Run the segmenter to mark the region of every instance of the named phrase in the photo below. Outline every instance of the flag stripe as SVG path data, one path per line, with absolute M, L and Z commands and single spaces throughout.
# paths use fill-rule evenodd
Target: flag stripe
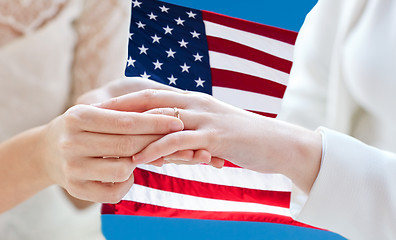
M 210 51 L 218 52 L 223 53 L 245 59 L 276 69 L 285 73 L 289 73 L 292 66 L 292 62 L 253 48 L 239 43 L 224 39 L 216 37 L 211 36 L 207 36 L 208 46 Z
M 292 225 L 306 227 L 307 225 L 295 221 L 290 217 L 280 215 L 276 215 L 267 213 L 260 213 L 232 212 L 210 211 L 202 211 L 186 210 L 170 208 L 155 205 L 136 202 L 130 201 L 122 201 L 117 204 L 117 208 L 114 208 L 114 205 L 104 204 L 102 208 L 102 213 L 107 214 L 133 215 L 144 216 L 170 217 L 185 218 L 216 220 L 248 221 L 265 222 L 270 222 L 275 223 Z
M 135 180 L 135 184 L 170 192 L 186 194 L 193 196 L 216 199 L 225 200 L 256 203 L 287 208 L 289 207 L 290 193 L 291 192 L 271 191 L 251 189 L 214 184 L 207 183 L 182 179 L 152 172 L 141 169 L 136 169 L 134 172 Z
M 277 116 L 277 114 L 266 113 L 257 111 L 249 110 L 248 111 L 250 112 L 261 115 L 262 116 L 273 118 L 276 118 Z
M 265 95 L 250 92 L 234 89 L 221 87 L 217 87 L 213 86 L 213 96 L 219 100 L 243 109 L 256 111 L 270 113 L 274 113 L 274 114 L 278 113 L 281 107 L 281 99 Z
M 134 184 L 128 193 L 124 196 L 122 200 L 134 201 L 142 203 L 152 204 L 170 208 L 198 211 L 213 211 L 236 212 L 256 212 L 276 214 L 290 217 L 290 212 L 288 208 L 279 207 L 247 202 L 239 202 L 226 200 L 212 199 L 194 196 L 155 189 L 144 186 L 138 184 Z
M 223 167 L 221 170 L 207 165 L 196 165 L 192 166 L 186 165 L 179 165 L 167 164 L 162 167 L 157 167 L 149 165 L 139 165 L 138 168 L 148 171 L 174 177 L 193 181 L 204 182 L 211 184 L 223 185 L 251 189 L 274 191 L 291 191 L 291 183 L 289 179 L 279 174 L 263 174 L 250 170 L 237 167 Z
M 266 79 L 275 82 L 285 85 L 287 85 L 288 81 L 288 74 L 261 64 L 245 59 L 226 54 L 212 51 L 209 51 L 210 61 L 210 65 L 212 69 L 220 69 L 238 72 L 248 75 Z
M 202 12 L 202 16 L 204 20 L 223 25 L 233 28 L 256 34 L 264 36 L 284 42 L 289 44 L 294 45 L 297 36 L 296 32 L 265 25 L 241 19 L 239 19 L 203 10 Z
M 205 25 L 205 29 L 207 36 L 217 37 L 242 44 L 250 47 L 267 53 L 287 60 L 292 61 L 293 53 L 293 46 L 287 43 L 282 42 L 275 39 L 270 38 L 263 36 L 240 30 L 232 28 L 222 25 L 206 21 L 204 21 Z
M 278 98 L 283 98 L 284 93 L 286 88 L 286 86 L 269 80 L 237 72 L 218 69 L 212 69 L 211 73 L 212 75 L 212 82 L 213 86 L 229 88 L 237 89 L 245 91 L 257 93 L 266 95 Z

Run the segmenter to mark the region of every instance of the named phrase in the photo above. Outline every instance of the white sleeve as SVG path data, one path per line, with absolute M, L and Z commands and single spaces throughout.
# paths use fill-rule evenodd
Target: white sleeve
M 303 126 L 312 130 L 324 124 L 329 86 L 329 77 L 331 69 L 331 61 L 338 24 L 337 20 L 339 12 L 340 5 L 331 1 L 319 1 L 307 16 L 297 38 L 294 51 L 293 64 L 290 75 L 290 79 L 284 96 L 282 109 L 278 117 L 289 122 Z
M 299 221 L 336 232 L 350 239 L 393 239 L 396 235 L 396 187 L 392 184 L 396 183 L 396 154 L 378 149 L 365 144 L 347 135 L 321 127 L 320 129 L 323 137 L 323 157 L 319 174 L 312 188 L 308 198 L 304 201 L 305 195 L 298 191 L 293 191 L 291 209 L 293 217 Z

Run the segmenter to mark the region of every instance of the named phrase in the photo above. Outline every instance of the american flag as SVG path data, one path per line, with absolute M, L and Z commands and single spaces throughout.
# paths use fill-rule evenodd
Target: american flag
M 205 11 L 188 8 L 154 0 L 133 0 L 126 71 L 126 76 L 139 76 L 182 89 L 208 93 L 223 101 L 241 108 L 274 118 L 279 111 L 292 63 L 293 46 L 297 33 Z M 112 214 L 221 220 L 257 221 L 299 225 L 304 225 L 291 219 L 289 208 L 291 183 L 285 176 L 274 174 L 263 174 L 238 167 L 229 163 L 222 169 L 216 169 L 208 165 L 182 166 L 170 164 L 160 167 L 141 165 L 134 172 L 136 182 L 120 203 L 114 205 L 105 203 L 102 208 L 102 214 Z

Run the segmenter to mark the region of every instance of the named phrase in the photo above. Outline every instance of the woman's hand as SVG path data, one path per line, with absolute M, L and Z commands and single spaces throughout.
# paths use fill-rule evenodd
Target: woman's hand
M 176 107 L 184 124 L 184 131 L 176 132 L 165 136 L 148 146 L 138 154 L 134 156 L 134 164 L 147 163 L 174 154 L 181 150 L 196 149 L 208 150 L 217 162 L 221 159 L 226 159 L 241 167 L 265 173 L 281 173 L 291 178 L 305 191 L 309 191 L 318 172 L 321 158 L 321 137 L 319 133 L 314 132 L 273 119 L 268 118 L 239 109 L 219 101 L 208 95 L 204 94 L 188 92 L 181 93 L 159 90 L 148 90 L 125 95 L 111 100 L 100 105 L 99 107 L 124 111 L 144 111 L 148 113 L 174 116 L 175 111 L 172 107 Z
M 88 92 L 84 94 L 77 99 L 77 104 L 92 104 L 107 101 L 112 98 L 118 97 L 127 94 L 139 91 L 146 89 L 152 89 L 167 90 L 180 93 L 183 93 L 184 91 L 150 80 L 138 77 L 127 77 L 113 81 L 102 87 Z M 192 164 L 200 162 L 205 162 L 210 164 L 216 167 L 221 167 L 223 160 L 219 161 L 211 161 L 211 156 L 207 151 L 201 150 L 194 151 L 190 150 L 183 150 L 168 156 L 165 158 L 161 158 L 155 161 L 150 162 L 151 165 L 161 166 L 165 163 L 172 162 L 182 162 L 186 164 Z
M 182 90 L 175 88 L 150 80 L 138 77 L 127 77 L 112 81 L 102 87 L 92 90 L 82 95 L 76 100 L 76 104 L 91 104 L 103 102 L 115 97 L 117 97 L 134 92 L 140 91 L 146 89 L 155 89 L 168 90 L 178 92 L 182 92 Z
M 41 144 L 44 170 L 51 181 L 63 187 L 73 196 L 85 200 L 100 202 L 118 202 L 127 192 L 133 184 L 133 171 L 136 166 L 131 157 L 152 142 L 159 139 L 162 135 L 183 129 L 183 123 L 178 119 L 173 117 L 138 113 L 122 112 L 104 109 L 88 105 L 75 105 L 64 114 L 54 120 L 44 128 L 43 140 Z

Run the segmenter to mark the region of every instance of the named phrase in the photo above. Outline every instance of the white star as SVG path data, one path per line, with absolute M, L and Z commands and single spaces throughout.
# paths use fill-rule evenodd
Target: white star
M 162 38 L 160 36 L 159 38 L 156 34 L 153 36 L 150 37 L 154 40 L 153 41 L 152 43 L 156 43 L 154 42 L 160 43 L 160 41 L 158 41 Z
M 153 14 L 153 12 L 149 13 L 151 14 L 146 14 L 149 16 L 150 20 L 156 20 L 154 21 L 158 20 L 156 19 L 158 16 Z
M 135 64 L 136 60 L 133 60 L 131 57 L 130 55 L 127 61 L 127 65 L 128 67 L 131 66 L 135 67 L 134 62 Z
M 199 40 L 200 33 L 197 33 L 194 29 L 194 32 L 189 32 L 191 33 L 193 38 L 198 38 Z
M 196 54 L 197 55 L 193 55 L 195 59 L 194 61 L 198 61 L 202 62 L 202 60 L 203 56 L 199 55 L 198 51 Z
M 147 24 L 143 24 L 140 20 L 138 23 L 135 23 L 139 26 L 137 27 L 140 28 L 144 29 L 146 25 Z
M 129 33 L 129 39 L 132 40 L 132 35 L 133 37 L 134 33 Z
M 177 78 L 175 78 L 172 74 L 171 77 L 168 77 L 169 82 L 170 80 L 169 85 L 173 84 L 176 85 Z
M 141 6 L 142 2 L 140 2 L 136 0 L 134 1 L 132 1 L 133 7 L 139 7 L 140 9 L 140 4 Z
M 204 87 L 204 85 L 203 85 L 205 81 L 206 80 L 202 80 L 199 76 L 198 80 L 195 80 L 196 84 L 197 83 L 196 87 L 200 87 L 198 86 Z
M 152 76 L 150 75 L 148 75 L 145 70 L 144 74 L 139 75 L 143 78 L 148 79 Z
M 191 11 L 189 12 L 187 12 L 189 18 L 194 18 L 195 19 L 196 14 Z
M 170 57 L 175 58 L 174 55 L 176 52 L 174 52 L 170 47 L 169 51 L 166 51 L 167 55 L 168 53 L 167 57 L 169 58 Z
M 165 34 L 170 33 L 168 34 L 172 34 L 173 28 L 171 28 L 167 25 L 167 26 L 162 28 L 165 30 Z
M 186 63 L 184 63 L 184 65 L 179 66 L 182 68 L 182 72 L 186 72 L 189 73 L 189 69 L 191 66 L 186 65 Z
M 178 42 L 180 45 L 180 47 L 184 47 L 187 48 L 187 46 L 188 42 L 185 42 L 183 38 L 180 42 L 179 40 Z
M 144 53 L 145 54 L 147 55 L 147 50 L 149 50 L 149 48 L 146 48 L 143 44 L 142 46 L 137 48 L 140 50 L 140 54 Z
M 154 61 L 153 63 L 155 67 L 154 70 L 158 69 L 162 70 L 161 65 L 162 67 L 163 63 L 160 63 L 158 59 L 155 63 Z
M 161 9 L 161 12 L 165 12 L 168 13 L 169 8 L 167 8 L 164 4 L 162 7 L 158 7 Z
M 184 19 L 183 21 L 180 17 L 177 19 L 173 19 L 176 21 L 177 25 L 181 25 L 184 26 L 184 24 L 182 24 L 186 21 Z

